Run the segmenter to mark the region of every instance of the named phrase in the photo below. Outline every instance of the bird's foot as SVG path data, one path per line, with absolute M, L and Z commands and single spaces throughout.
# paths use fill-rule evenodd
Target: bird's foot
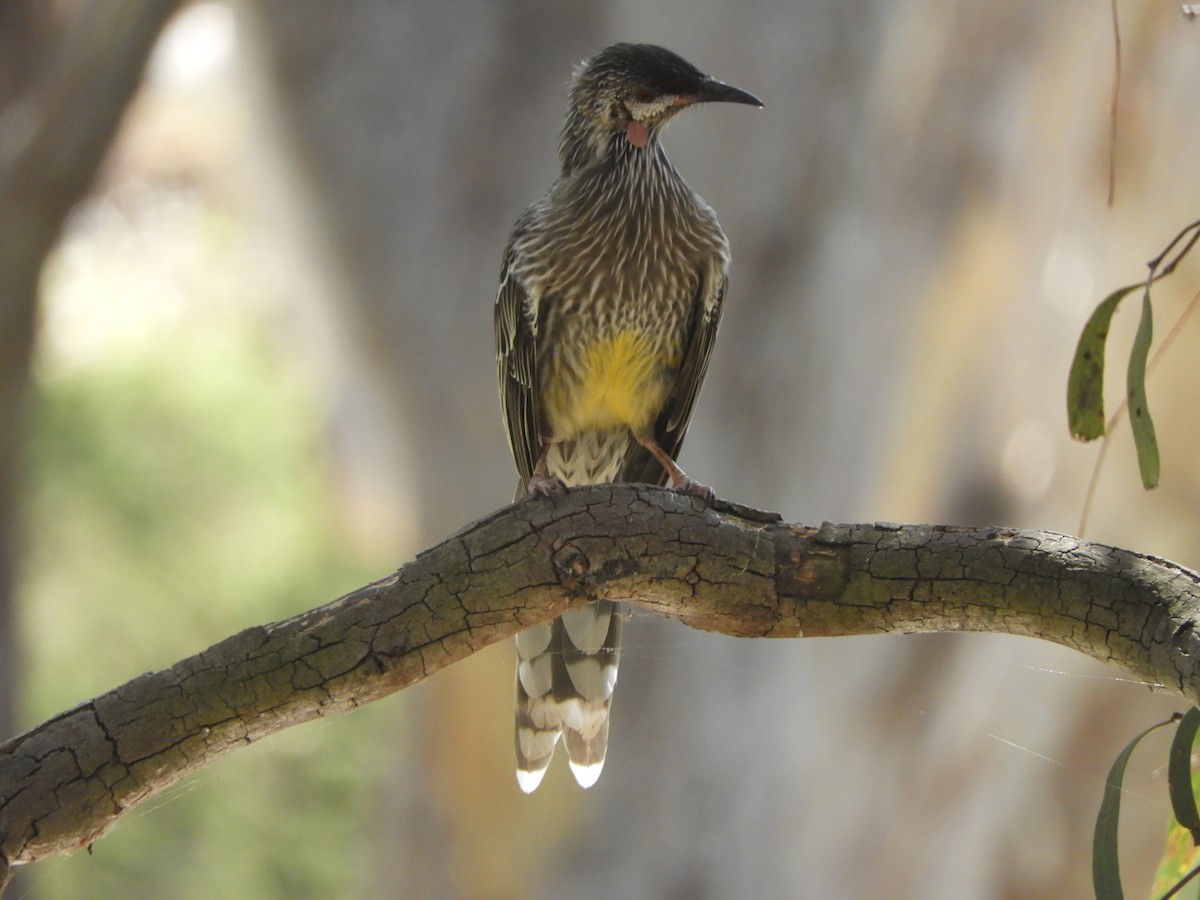
M 530 478 L 526 486 L 527 493 L 533 496 L 547 496 L 558 493 L 565 493 L 567 489 L 564 481 L 558 477 L 535 472 Z
M 715 499 L 715 493 L 711 487 L 693 480 L 685 475 L 680 478 L 671 480 L 671 488 L 680 493 L 699 497 L 707 503 L 712 503 Z

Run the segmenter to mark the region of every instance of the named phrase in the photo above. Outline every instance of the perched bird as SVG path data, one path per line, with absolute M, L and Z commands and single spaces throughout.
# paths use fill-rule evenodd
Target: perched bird
M 517 496 L 611 481 L 652 482 L 710 498 L 712 491 L 688 478 L 675 462 L 706 370 L 724 299 L 730 255 L 727 240 L 712 209 L 684 182 L 659 143 L 665 124 L 681 110 L 698 103 L 721 101 L 763 106 L 753 95 L 711 78 L 675 54 L 658 46 L 621 43 L 605 49 L 576 71 L 559 146 L 560 175 L 547 194 L 517 220 L 505 250 L 495 314 L 499 386 L 508 437 L 521 480 Z M 559 738 L 563 737 L 573 775 L 584 788 L 596 783 L 605 759 L 610 705 L 617 676 L 621 622 L 617 603 L 602 600 L 526 630 L 517 637 L 516 733 L 517 777 L 521 789 L 531 793 L 541 781 Z

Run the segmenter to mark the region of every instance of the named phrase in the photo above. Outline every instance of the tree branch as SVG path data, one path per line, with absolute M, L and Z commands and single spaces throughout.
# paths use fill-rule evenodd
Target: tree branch
M 0 746 L 0 863 L 21 864 L 91 843 L 118 815 L 228 751 L 298 722 L 343 712 L 387 695 L 528 626 L 597 598 L 626 599 L 701 629 L 739 636 L 784 637 L 948 631 L 986 631 L 1033 636 L 1062 643 L 1200 702 L 1199 575 L 1170 562 L 1047 532 L 917 525 L 788 525 L 765 513 L 721 503 L 706 508 L 698 499 L 644 485 L 603 485 L 518 503 L 489 515 L 433 547 L 391 575 L 310 612 L 240 633 L 163 671 L 143 675 Z

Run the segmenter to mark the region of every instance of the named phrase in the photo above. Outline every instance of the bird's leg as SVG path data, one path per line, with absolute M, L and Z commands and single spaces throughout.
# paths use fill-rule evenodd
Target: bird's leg
M 700 497 L 710 503 L 715 497 L 714 491 L 708 486 L 692 480 L 664 450 L 651 435 L 638 435 L 636 439 L 645 448 L 649 451 L 660 464 L 669 476 L 670 486 L 675 491 Z
M 544 439 L 540 453 L 531 476 L 525 487 L 529 495 L 542 496 L 566 491 L 566 486 L 562 479 L 548 474 L 546 468 L 546 460 L 550 449 L 554 442 L 552 439 Z

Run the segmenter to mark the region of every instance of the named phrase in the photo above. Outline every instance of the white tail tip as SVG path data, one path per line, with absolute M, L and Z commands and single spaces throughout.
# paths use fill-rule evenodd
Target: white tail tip
M 533 792 L 541 783 L 547 769 L 544 768 L 537 771 L 532 771 L 517 769 L 516 774 L 517 780 L 520 788 L 524 793 L 529 794 Z
M 576 781 L 583 788 L 589 788 L 597 782 L 603 769 L 604 761 L 600 760 L 599 762 L 588 764 L 577 764 L 570 761 L 570 767 Z

